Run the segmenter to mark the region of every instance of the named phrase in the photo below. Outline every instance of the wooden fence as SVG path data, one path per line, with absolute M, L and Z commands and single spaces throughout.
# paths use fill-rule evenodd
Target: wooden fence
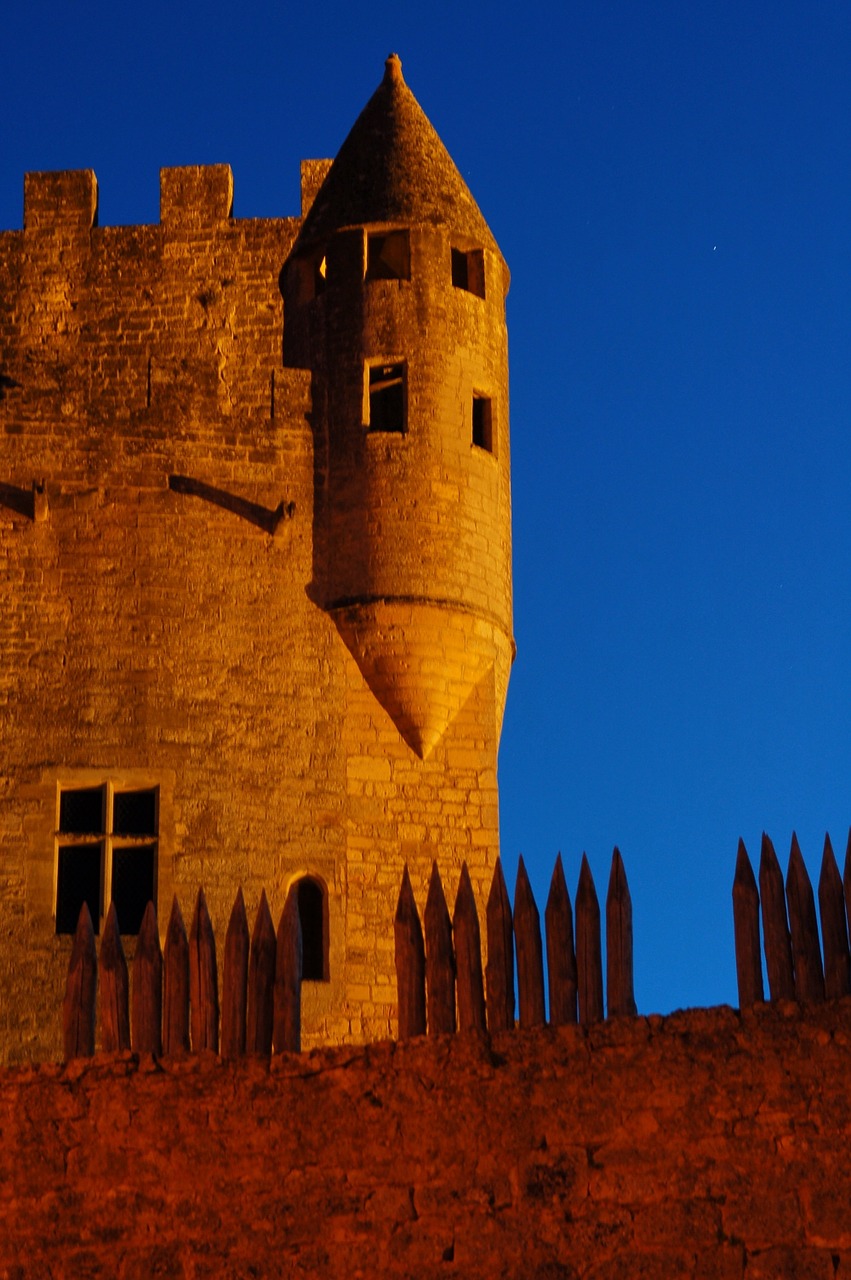
M 153 902 L 146 909 L 133 962 L 132 987 L 113 905 L 107 915 L 98 956 L 89 908 L 83 905 L 72 948 L 63 1009 L 63 1046 L 66 1060 L 94 1054 L 98 1006 L 101 1050 L 169 1054 L 208 1049 L 227 1059 L 301 1050 L 302 939 L 297 897 L 290 891 L 276 932 L 264 892 L 250 937 L 242 890 L 237 892 L 225 939 L 222 998 L 219 1002 L 215 939 L 203 892 L 199 889 L 188 938 L 176 896 L 162 951 Z M 399 1039 L 469 1030 L 501 1031 L 515 1026 L 515 989 L 520 1028 L 539 1026 L 547 1022 L 540 916 L 521 856 L 512 911 L 500 861 L 496 863 L 486 907 L 487 965 L 483 968 L 479 918 L 467 866 L 463 863 L 451 918 L 437 865 L 433 864 L 422 924 L 406 866 L 403 874 L 394 925 Z M 794 833 L 785 884 L 771 839 L 763 834 L 758 883 L 744 844 L 740 839 L 732 894 L 739 1003 L 744 1008 L 765 999 L 760 941 L 760 915 L 770 998 L 815 1001 L 851 994 L 851 834 L 841 876 L 828 835 L 825 840 L 818 890 L 823 962 L 812 886 Z M 573 913 L 559 854 L 544 911 L 550 1025 L 594 1022 L 604 1018 L 601 911 L 590 867 L 583 854 Z M 609 1016 L 634 1015 L 632 905 L 622 857 L 614 848 L 606 902 L 606 969 Z
M 840 876 L 830 839 L 825 837 L 818 892 L 824 959 L 822 963 L 814 894 L 797 839 L 793 833 L 785 885 L 773 844 L 767 835 L 763 834 L 759 870 L 759 888 L 743 841 L 739 841 L 733 889 L 734 924 L 739 1004 L 744 1008 L 765 999 L 760 948 L 760 907 L 761 911 L 765 962 L 771 1000 L 794 999 L 803 1002 L 817 1002 L 851 993 L 851 959 L 848 922 L 851 918 L 851 834 L 846 849 L 844 876 Z
M 100 1051 L 171 1055 L 208 1049 L 227 1059 L 301 1050 L 302 935 L 296 892 L 290 891 L 276 932 L 266 898 L 262 895 L 250 937 L 242 889 L 237 892 L 225 938 L 222 997 L 219 1001 L 215 937 L 203 891 L 199 889 L 188 937 L 176 896 L 161 950 L 154 903 L 147 904 L 130 976 L 113 904 L 107 914 L 98 954 L 91 917 L 84 903 L 73 942 L 63 1008 L 63 1043 L 65 1060 L 94 1055 L 99 1016 Z M 451 919 L 436 862 L 433 866 L 422 928 L 407 868 L 404 872 L 395 921 L 399 1038 L 472 1029 L 502 1030 L 515 1026 L 515 954 L 520 1027 L 545 1024 L 543 947 L 539 913 L 521 857 L 513 913 L 499 859 L 496 864 L 486 909 L 488 964 L 483 972 L 479 918 L 467 866 L 463 864 Z M 576 898 L 576 927 L 560 854 L 554 868 L 545 915 L 550 1024 L 591 1023 L 604 1017 L 600 907 L 588 862 L 583 856 Z M 606 906 L 608 1015 L 634 1014 L 631 900 L 621 855 L 614 849 Z
M 515 1025 L 515 964 L 520 1027 L 534 1027 L 546 1023 L 542 934 L 539 913 L 521 856 L 519 864 L 513 914 L 499 859 L 496 865 L 486 907 L 487 964 L 483 974 L 479 918 L 467 866 L 463 864 L 451 919 L 437 866 L 433 864 L 422 926 L 406 866 L 402 881 L 395 920 L 395 955 L 397 976 L 399 1039 L 467 1030 L 502 1030 Z M 545 911 L 545 921 L 550 1025 L 602 1020 L 604 1009 L 600 906 L 590 868 L 583 854 L 576 899 L 576 926 L 574 938 L 573 914 L 560 854 L 556 861 Z M 635 1015 L 631 899 L 620 851 L 614 848 L 606 905 L 608 1016 Z
M 250 938 L 242 889 L 237 892 L 225 939 L 222 999 L 219 1003 L 215 938 L 203 891 L 199 889 L 188 938 L 177 897 L 174 901 L 162 951 L 154 906 L 149 902 L 141 925 L 132 971 L 132 1018 L 129 974 L 113 903 L 106 918 L 98 956 L 89 908 L 83 904 L 72 948 L 63 1007 L 63 1043 L 65 1060 L 94 1055 L 97 1004 L 100 1012 L 100 1041 L 102 1052 L 136 1051 L 141 1054 L 169 1055 L 209 1049 L 227 1059 L 300 1050 L 301 1020 L 302 938 L 296 891 L 290 890 L 276 934 L 264 891 Z

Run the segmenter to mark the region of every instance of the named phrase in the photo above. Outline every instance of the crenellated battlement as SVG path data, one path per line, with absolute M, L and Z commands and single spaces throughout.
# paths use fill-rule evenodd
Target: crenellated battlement
M 23 227 L 25 232 L 47 235 L 75 232 L 83 234 L 99 228 L 98 217 L 99 191 L 97 177 L 92 169 L 28 172 L 24 178 Z M 233 221 L 234 187 L 232 168 L 226 164 L 167 167 L 160 170 L 160 225 L 173 234 L 177 229 L 202 230 Z M 331 160 L 304 160 L 301 164 L 301 219 L 306 216 L 331 164 Z M 243 219 L 239 221 L 274 225 L 292 222 L 292 218 L 276 219 Z M 0 241 L 9 231 L 0 229 Z
M 98 191 L 96 176 L 92 170 L 69 170 L 50 172 L 35 172 L 26 174 L 24 181 L 24 231 L 53 233 L 72 229 L 86 233 L 97 225 Z
M 233 177 L 230 165 L 219 165 L 164 168 L 160 170 L 160 223 L 168 232 L 176 228 L 201 229 L 231 220 L 233 216 Z

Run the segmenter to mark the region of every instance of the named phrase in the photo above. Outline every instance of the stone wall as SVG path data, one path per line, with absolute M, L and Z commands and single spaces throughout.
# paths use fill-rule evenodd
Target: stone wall
M 156 1064 L 128 1058 L 7 1070 L 0 1080 L 0 1276 L 73 1277 L 369 1276 L 608 1277 L 831 1280 L 851 1274 L 851 1000 L 816 1007 L 759 1006 L 743 1015 L 726 1008 L 608 1022 L 592 1027 L 505 1033 L 491 1040 L 467 1036 L 314 1051 L 304 1056 L 227 1066 L 212 1057 Z

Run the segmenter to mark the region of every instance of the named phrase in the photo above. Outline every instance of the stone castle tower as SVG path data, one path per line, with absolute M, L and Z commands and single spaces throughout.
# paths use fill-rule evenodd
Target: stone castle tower
M 220 937 L 240 883 L 251 915 L 264 888 L 276 918 L 296 882 L 305 939 L 305 1043 L 371 1038 L 392 1032 L 395 1000 L 392 918 L 404 863 L 421 902 L 434 858 L 450 891 L 465 859 L 481 903 L 498 853 L 497 748 L 512 655 L 506 265 L 482 215 L 391 56 L 383 79 L 333 161 L 303 164 L 301 218 L 234 220 L 230 169 L 224 166 L 163 170 L 159 225 L 99 228 L 95 177 L 90 171 L 27 175 L 23 230 L 0 233 L 0 892 L 0 1053 L 5 1060 L 57 1052 L 62 983 L 79 906 L 88 901 L 97 929 L 113 899 L 130 951 L 146 900 L 153 896 L 163 931 L 175 892 L 187 914 L 202 883 Z

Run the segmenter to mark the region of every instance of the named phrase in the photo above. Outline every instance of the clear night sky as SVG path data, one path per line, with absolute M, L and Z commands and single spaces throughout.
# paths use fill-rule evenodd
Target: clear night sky
M 513 271 L 509 302 L 517 659 L 512 677 L 500 761 L 503 854 L 510 888 L 523 851 L 542 912 L 555 854 L 561 849 L 572 896 L 584 848 L 604 899 L 613 844 L 623 851 L 635 909 L 636 996 L 641 1012 L 736 1000 L 730 890 L 739 835 L 756 863 L 763 828 L 774 838 L 784 870 L 793 827 L 815 882 L 827 829 L 841 863 L 851 815 L 851 374 L 848 313 L 851 296 L 851 9 L 846 0 L 683 3 L 592 0 L 537 3 L 272 4 L 150 0 L 145 4 L 27 1 L 6 14 L 0 98 L 0 228 L 21 227 L 23 172 L 90 166 L 99 176 L 101 225 L 157 221 L 159 166 L 228 161 L 234 170 L 236 217 L 296 214 L 300 158 L 332 156 L 380 79 L 387 53 L 400 53 L 406 78 L 467 180 Z

